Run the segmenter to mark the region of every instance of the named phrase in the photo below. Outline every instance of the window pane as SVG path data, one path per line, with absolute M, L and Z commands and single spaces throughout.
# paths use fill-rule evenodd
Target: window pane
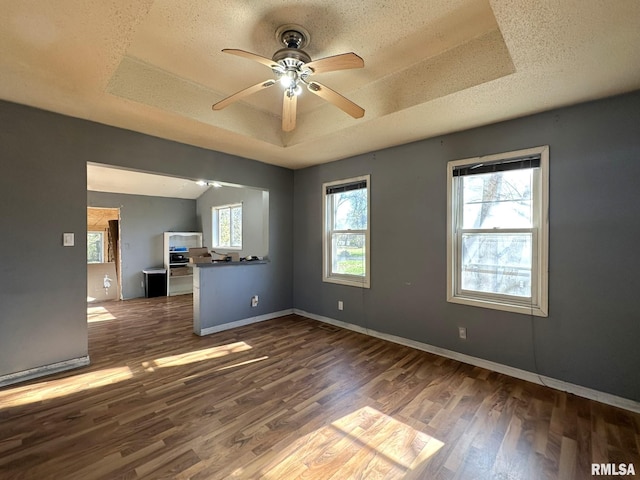
M 230 209 L 228 208 L 218 209 L 218 246 L 230 246 L 231 233 L 230 226 Z
M 522 169 L 509 171 L 472 175 L 460 177 L 463 190 L 463 215 L 462 228 L 467 229 L 492 228 L 531 228 L 533 223 L 532 194 L 533 169 Z
M 103 232 L 87 232 L 87 263 L 103 263 Z
M 332 234 L 332 274 L 344 274 L 361 276 L 365 277 L 365 253 L 366 249 L 365 240 L 365 234 Z
M 231 223 L 232 221 L 231 230 L 231 246 L 238 247 L 242 247 L 242 207 L 233 207 L 231 210 Z
M 341 193 L 333 194 L 334 222 L 334 229 L 339 230 L 363 230 L 367 229 L 367 189 L 360 189 Z
M 461 289 L 467 290 L 524 297 L 531 297 L 532 233 L 505 234 L 465 233 L 462 237 L 462 276 Z

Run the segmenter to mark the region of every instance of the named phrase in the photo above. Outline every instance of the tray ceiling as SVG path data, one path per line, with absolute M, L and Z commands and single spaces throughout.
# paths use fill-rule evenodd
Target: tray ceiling
M 534 0 L 447 0 L 376 2 L 313 1 L 304 3 L 278 0 L 224 2 L 199 0 L 182 0 L 88 2 L 81 0 L 16 2 L 0 0 L 0 95 L 2 99 L 286 167 L 300 168 L 357 154 L 640 88 L 640 3 L 635 0 L 600 1 Z M 298 23 L 308 29 L 312 40 L 305 50 L 314 59 L 354 51 L 366 61 L 363 69 L 317 74 L 315 78 L 365 108 L 365 117 L 357 120 L 308 93 L 299 97 L 297 128 L 289 133 L 282 132 L 280 119 L 282 94 L 273 87 L 214 113 L 210 105 L 241 89 L 273 77 L 264 65 L 220 52 L 224 48 L 240 48 L 269 58 L 280 47 L 274 33 L 281 24 Z

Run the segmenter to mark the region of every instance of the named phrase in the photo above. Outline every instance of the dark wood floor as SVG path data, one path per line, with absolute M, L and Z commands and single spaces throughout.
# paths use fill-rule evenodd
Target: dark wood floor
M 235 478 L 294 479 L 540 479 L 579 480 L 591 478 L 591 463 L 632 463 L 640 470 L 640 415 L 632 413 L 454 361 L 293 315 L 204 337 L 192 335 L 191 296 L 104 303 L 88 309 L 91 366 L 0 390 L 0 479 L 110 479 L 163 478 L 224 479 Z

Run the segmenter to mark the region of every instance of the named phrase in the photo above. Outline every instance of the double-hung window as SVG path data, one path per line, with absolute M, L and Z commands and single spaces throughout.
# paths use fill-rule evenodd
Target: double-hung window
M 242 204 L 231 204 L 212 208 L 212 235 L 214 247 L 221 247 L 233 249 L 242 249 Z
M 323 281 L 361 287 L 370 288 L 370 236 L 369 232 L 370 224 L 370 174 L 360 177 L 352 178 L 323 184 L 323 215 L 324 219 L 323 240 Z
M 548 145 L 525 150 L 448 162 L 448 185 L 447 300 L 450 302 L 547 317 L 548 253 Z

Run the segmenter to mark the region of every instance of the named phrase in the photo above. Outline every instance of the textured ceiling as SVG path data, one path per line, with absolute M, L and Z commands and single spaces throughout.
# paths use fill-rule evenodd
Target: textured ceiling
M 92 191 L 153 196 L 188 199 L 198 199 L 210 186 L 194 179 L 189 179 L 173 177 L 129 170 L 120 169 L 98 164 L 87 163 L 87 190 Z
M 292 168 L 299 168 L 391 146 L 640 88 L 640 2 L 636 0 L 494 0 L 373 0 L 357 2 L 331 1 L 241 0 L 229 1 L 181 0 L 96 1 L 78 0 L 0 0 L 0 98 L 110 125 Z M 364 107 L 366 116 L 357 120 L 306 91 L 298 100 L 297 129 L 288 133 L 281 132 L 281 94 L 274 86 L 219 111 L 211 111 L 211 105 L 237 91 L 273 77 L 269 68 L 255 62 L 220 52 L 224 48 L 239 48 L 269 58 L 281 47 L 274 36 L 278 26 L 290 23 L 300 24 L 308 30 L 312 39 L 305 51 L 314 59 L 353 51 L 365 60 L 365 68 L 320 74 L 312 77 Z

